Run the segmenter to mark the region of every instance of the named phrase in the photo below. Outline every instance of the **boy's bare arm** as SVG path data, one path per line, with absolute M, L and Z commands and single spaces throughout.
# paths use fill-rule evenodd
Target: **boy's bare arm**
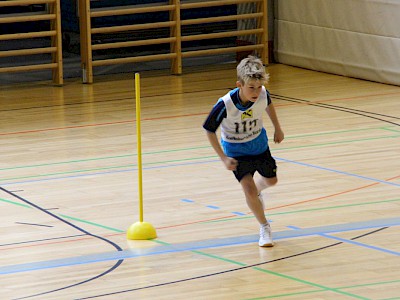
M 221 147 L 215 132 L 206 131 L 207 135 L 207 137 L 210 143 L 214 150 L 220 158 L 221 160 L 225 165 L 228 170 L 235 170 L 237 165 L 237 161 L 233 158 L 226 156 Z
M 284 137 L 284 134 L 281 128 L 273 103 L 270 103 L 266 109 L 267 114 L 268 114 L 271 121 L 275 129 L 274 137 L 274 141 L 275 143 L 279 143 L 283 141 Z

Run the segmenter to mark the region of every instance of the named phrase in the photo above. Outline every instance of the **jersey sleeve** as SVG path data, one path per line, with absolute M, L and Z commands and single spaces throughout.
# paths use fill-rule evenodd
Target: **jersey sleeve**
M 220 99 L 214 106 L 208 116 L 203 125 L 203 128 L 208 131 L 212 132 L 216 132 L 224 118 L 226 118 L 227 117 L 225 103 Z
M 271 104 L 272 102 L 269 91 L 267 90 L 266 89 L 267 101 L 267 106 Z

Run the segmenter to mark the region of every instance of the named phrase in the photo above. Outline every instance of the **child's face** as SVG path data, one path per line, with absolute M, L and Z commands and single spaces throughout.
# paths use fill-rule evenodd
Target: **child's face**
M 246 83 L 243 84 L 238 81 L 236 83 L 237 87 L 241 88 L 240 89 L 240 94 L 239 94 L 242 101 L 247 102 L 249 101 L 254 102 L 258 99 L 262 90 L 262 83 L 258 80 L 251 80 Z

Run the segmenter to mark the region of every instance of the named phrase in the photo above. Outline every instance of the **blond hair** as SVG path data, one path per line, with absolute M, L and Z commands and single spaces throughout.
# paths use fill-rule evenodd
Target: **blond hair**
M 258 80 L 263 84 L 267 82 L 269 78 L 269 76 L 266 72 L 265 68 L 262 62 L 258 57 L 254 56 L 249 56 L 241 60 L 237 67 L 237 80 L 243 84 L 245 84 L 252 80 Z

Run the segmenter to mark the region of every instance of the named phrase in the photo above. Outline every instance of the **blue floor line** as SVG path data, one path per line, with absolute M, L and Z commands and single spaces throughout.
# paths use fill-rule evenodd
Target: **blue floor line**
M 400 184 L 392 182 L 364 176 L 347 172 L 337 170 L 319 166 L 300 162 L 295 161 L 281 158 L 275 158 L 278 160 L 286 162 L 300 165 L 314 168 L 322 170 L 336 173 L 340 174 L 354 177 L 367 180 L 395 186 L 400 187 Z
M 98 172 L 66 176 L 48 178 L 25 180 L 21 181 L 7 182 L 0 182 L 0 186 L 6 186 L 18 184 L 23 184 L 37 182 L 42 182 L 47 181 L 69 179 L 85 177 L 114 174 L 137 171 L 137 168 L 127 168 L 129 169 L 119 170 Z M 400 187 L 400 184 L 392 182 L 364 176 L 338 170 L 332 169 L 310 164 L 295 161 L 282 158 L 275 157 L 275 159 L 286 162 L 300 165 L 340 174 L 354 177 L 366 180 L 394 186 Z M 220 162 L 220 160 L 210 160 L 198 162 L 189 162 L 178 164 L 170 164 L 159 166 L 144 167 L 143 170 L 147 170 L 167 168 L 181 166 L 187 166 L 191 165 L 212 163 L 216 162 Z
M 346 243 L 371 249 L 376 250 L 390 254 L 392 254 L 398 256 L 400 255 L 400 253 L 395 251 L 389 250 L 384 248 L 371 245 L 370 245 L 356 241 L 342 238 L 323 233 L 318 235 L 324 237 L 331 239 L 339 241 L 343 243 Z M 301 230 L 301 228 L 294 226 L 288 226 L 288 228 L 291 228 L 297 230 Z
M 132 258 L 190 251 L 239 245 L 257 243 L 258 239 L 258 235 L 247 235 L 245 236 L 233 237 L 198 241 L 172 245 L 155 246 L 155 247 L 140 249 L 129 249 L 121 251 L 93 254 L 83 256 L 66 258 L 44 261 L 6 266 L 0 267 L 0 275 L 31 271 L 94 263 L 100 262 L 113 261 Z M 277 232 L 273 234 L 274 240 L 279 240 L 334 233 L 383 227 L 400 226 L 400 217 L 393 218 L 373 220 L 361 222 L 349 223 L 315 227 L 303 229 Z M 400 256 L 400 252 L 393 251 L 381 248 L 370 246 L 371 250 L 383 251 L 385 253 Z

